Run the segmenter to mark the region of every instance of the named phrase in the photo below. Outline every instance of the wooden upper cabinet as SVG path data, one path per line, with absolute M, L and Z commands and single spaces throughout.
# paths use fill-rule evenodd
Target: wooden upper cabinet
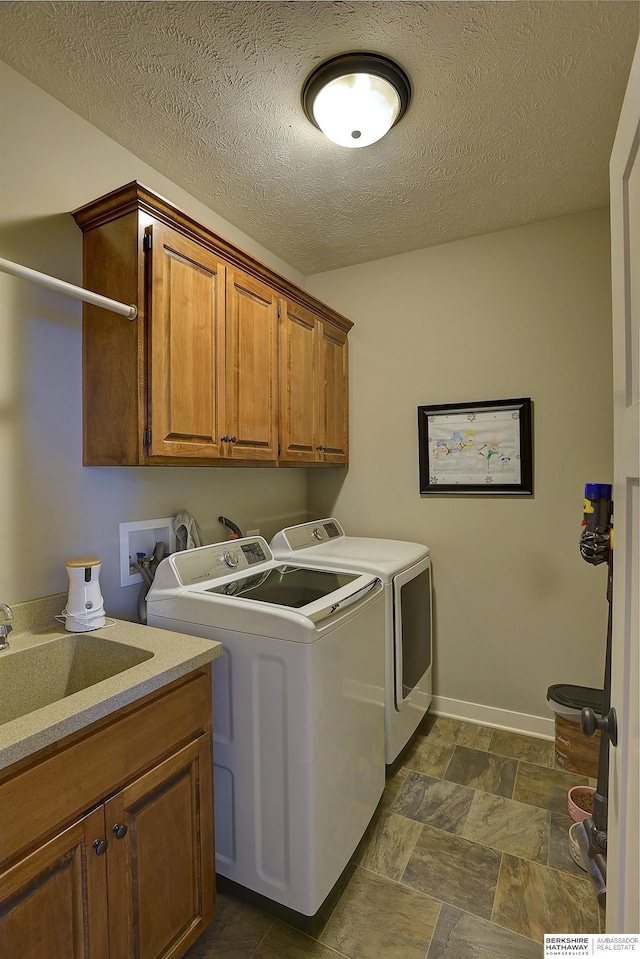
M 114 299 L 138 306 L 138 317 L 132 321 L 90 304 L 83 305 L 83 461 L 86 466 L 133 465 L 348 465 L 347 334 L 353 323 L 305 291 L 134 181 L 72 213 L 83 234 L 83 286 Z
M 284 301 L 281 305 L 280 330 L 280 428 L 281 458 L 282 462 L 311 464 L 318 460 L 317 440 L 319 420 L 316 411 L 320 387 L 319 381 L 318 320 L 310 311 L 296 304 Z
M 345 465 L 348 461 L 348 344 L 346 332 L 323 323 L 320 338 L 321 401 L 317 407 L 320 418 L 319 434 L 322 448 L 322 462 L 328 465 Z
M 149 367 L 150 401 L 149 406 L 150 456 L 203 457 L 221 457 L 222 451 L 220 440 L 225 417 L 224 401 L 225 311 L 225 265 L 213 254 L 192 240 L 157 222 L 145 230 L 150 256 L 150 362 Z
M 285 463 L 347 465 L 348 461 L 348 344 L 346 332 L 320 318 L 309 310 L 294 303 L 284 301 L 281 306 L 280 331 L 280 423 L 281 461 Z
M 232 460 L 276 461 L 278 457 L 278 295 L 268 286 L 240 270 L 229 268 L 227 275 L 226 328 L 226 410 L 224 447 L 226 455 Z

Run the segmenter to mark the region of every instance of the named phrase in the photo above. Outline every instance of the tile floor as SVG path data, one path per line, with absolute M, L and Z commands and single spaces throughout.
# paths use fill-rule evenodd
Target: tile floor
M 592 883 L 569 856 L 566 793 L 569 786 L 589 780 L 553 767 L 553 743 L 440 717 L 429 717 L 395 775 L 388 779 L 382 801 L 354 858 L 353 872 L 347 886 L 317 939 L 311 938 L 238 899 L 219 894 L 215 920 L 186 955 L 186 959 L 422 959 L 542 959 L 544 933 L 599 932 L 600 918 Z

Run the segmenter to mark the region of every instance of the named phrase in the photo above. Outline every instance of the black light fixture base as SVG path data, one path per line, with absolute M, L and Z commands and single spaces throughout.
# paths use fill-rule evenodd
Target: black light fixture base
M 307 78 L 303 86 L 301 100 L 304 112 L 311 123 L 319 128 L 313 113 L 313 105 L 316 97 L 320 90 L 333 80 L 346 75 L 357 73 L 363 73 L 379 77 L 390 83 L 397 91 L 400 102 L 400 110 L 394 122 L 394 126 L 407 111 L 411 100 L 412 90 L 409 78 L 399 65 L 383 55 L 365 52 L 352 52 L 334 57 L 321 64 Z

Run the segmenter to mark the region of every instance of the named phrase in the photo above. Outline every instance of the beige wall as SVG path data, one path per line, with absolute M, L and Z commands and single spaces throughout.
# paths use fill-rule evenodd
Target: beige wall
M 435 691 L 441 708 L 459 715 L 478 716 L 471 704 L 549 718 L 545 690 L 555 681 L 601 686 L 606 623 L 605 570 L 584 564 L 577 549 L 585 481 L 612 481 L 611 338 L 608 214 L 600 209 L 311 277 L 307 286 L 355 321 L 351 337 L 351 464 L 348 475 L 309 472 L 309 510 L 312 517 L 335 514 L 353 534 L 413 539 L 430 545 L 433 556 L 436 616 Z M 417 405 L 530 396 L 534 402 L 535 497 L 454 497 L 419 495 L 416 414 Z M 522 728 L 542 728 L 523 719 Z
M 245 528 L 259 527 L 268 536 L 290 522 L 313 516 L 336 513 L 351 533 L 421 540 L 433 548 L 436 594 L 436 693 L 442 708 L 473 716 L 472 704 L 548 718 L 544 694 L 549 683 L 561 681 L 600 685 L 605 622 L 604 571 L 585 566 L 577 552 L 583 483 L 611 479 L 611 379 L 607 213 L 595 211 L 308 278 L 306 286 L 356 322 L 351 335 L 351 467 L 349 472 L 179 469 L 89 469 L 81 467 L 81 306 L 76 302 L 0 273 L 0 452 L 0 503 L 3 519 L 3 560 L 0 566 L 0 600 L 13 603 L 66 589 L 65 558 L 93 550 L 103 559 L 102 585 L 109 613 L 132 616 L 138 589 L 119 587 L 118 523 L 171 515 L 182 507 L 196 515 L 209 541 L 223 537 L 217 516 L 225 513 Z M 75 283 L 81 282 L 81 235 L 68 211 L 136 177 L 302 285 L 304 277 L 0 62 L 2 145 L 0 196 L 0 255 Z M 419 404 L 531 395 L 535 405 L 535 497 L 531 499 L 434 498 L 418 495 L 416 409 Z
M 133 617 L 138 587 L 119 588 L 118 523 L 169 516 L 184 508 L 196 516 L 208 541 L 223 539 L 226 532 L 216 520 L 223 513 L 245 528 L 260 528 L 269 538 L 279 527 L 305 518 L 306 490 L 304 471 L 143 468 L 112 469 L 83 468 L 81 449 L 81 304 L 0 272 L 0 508 L 2 536 L 0 570 L 0 600 L 11 604 L 67 589 L 66 557 L 96 551 L 103 561 L 101 582 L 109 614 Z M 75 283 L 81 283 L 81 234 L 68 211 L 136 178 L 299 283 L 303 278 L 274 256 L 0 61 L 0 98 L 2 141 L 0 196 L 0 256 Z

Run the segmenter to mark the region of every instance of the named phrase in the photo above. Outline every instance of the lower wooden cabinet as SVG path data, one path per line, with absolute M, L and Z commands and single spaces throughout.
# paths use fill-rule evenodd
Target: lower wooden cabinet
M 114 792 L 88 812 L 8 862 L 0 863 L 0 956 L 7 959 L 179 959 L 214 917 L 214 854 L 210 712 L 200 717 L 208 728 Z M 56 788 L 56 753 L 30 768 L 0 783 L 0 802 L 11 797 L 19 803 L 22 784 L 30 788 L 36 773 L 44 788 L 39 801 L 47 803 L 46 786 Z M 171 723 L 171 711 L 176 708 L 193 710 L 193 722 L 198 726 L 195 692 L 188 683 L 166 697 L 167 713 L 161 723 Z M 148 732 L 162 740 L 157 705 L 146 718 L 144 709 L 126 717 L 137 724 L 149 722 Z M 91 736 L 68 749 L 92 749 Z M 117 713 L 113 735 L 118 735 Z M 143 766 L 143 755 L 134 760 Z
M 213 816 L 202 813 L 210 807 L 211 795 L 210 764 L 211 740 L 208 734 L 189 745 L 114 796 L 105 806 L 106 835 L 110 841 L 106 855 L 110 928 L 111 959 L 130 957 L 179 957 L 212 917 L 211 896 L 213 885 Z
M 98 837 L 104 837 L 104 813 L 99 808 L 80 820 L 0 874 L 0 953 L 4 959 L 109 959 L 109 929 L 107 913 L 106 857 L 97 855 L 91 845 Z

